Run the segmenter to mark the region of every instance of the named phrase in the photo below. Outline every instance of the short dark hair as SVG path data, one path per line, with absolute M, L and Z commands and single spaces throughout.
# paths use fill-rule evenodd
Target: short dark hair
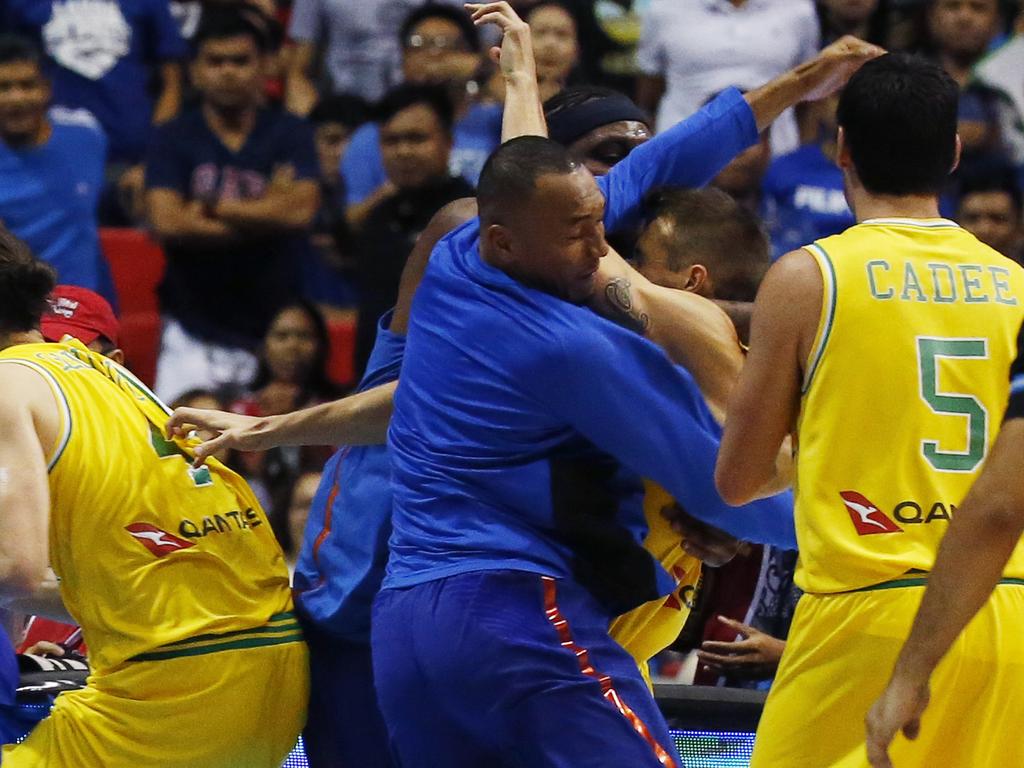
M 25 243 L 0 226 L 0 332 L 9 333 L 30 331 L 38 328 L 43 314 L 47 307 L 47 300 L 56 283 L 56 274 L 52 267 L 36 258 Z
M 479 52 L 481 47 L 479 33 L 469 15 L 462 9 L 447 5 L 429 2 L 410 12 L 401 25 L 399 33 L 400 45 L 404 48 L 414 29 L 424 20 L 434 18 L 443 18 L 457 25 L 466 44 L 471 51 Z
M 193 56 L 197 55 L 203 44 L 209 41 L 245 36 L 252 38 L 260 53 L 265 53 L 272 48 L 272 33 L 268 20 L 256 9 L 247 7 L 227 6 L 206 6 L 203 11 L 199 25 L 191 43 Z
M 390 120 L 399 112 L 416 105 L 425 105 L 435 113 L 446 132 L 451 133 L 454 121 L 454 108 L 446 90 L 439 86 L 408 84 L 403 84 L 389 91 L 378 104 L 375 110 L 375 118 L 380 124 Z
M 644 207 L 649 221 L 666 220 L 673 224 L 675 239 L 666 264 L 669 271 L 678 272 L 699 262 L 708 267 L 715 285 L 717 299 L 737 301 L 752 301 L 770 263 L 770 240 L 759 217 L 726 193 L 716 188 L 692 189 L 663 187 L 652 190 L 647 196 Z
M 891 195 L 939 194 L 952 170 L 955 157 L 959 89 L 955 81 L 938 65 L 920 57 L 901 53 L 884 55 L 868 62 L 855 73 L 841 94 L 837 111 L 837 123 L 844 131 L 845 140 L 860 180 L 870 193 Z
M 42 54 L 38 46 L 28 38 L 13 34 L 5 33 L 0 35 L 0 64 L 6 64 L 18 62 L 29 62 L 41 68 L 43 59 Z
M 309 121 L 314 125 L 319 125 L 325 123 L 338 123 L 353 129 L 366 122 L 370 117 L 370 106 L 363 98 L 350 94 L 337 94 L 327 96 L 319 100 L 308 116 Z
M 995 167 L 979 169 L 962 175 L 959 185 L 959 196 L 961 205 L 970 194 L 997 192 L 1007 194 L 1010 198 L 1016 215 L 1021 218 L 1023 201 L 1021 189 L 1018 185 L 1017 173 L 1013 167 L 1000 165 Z
M 479 181 L 477 195 L 481 221 L 484 225 L 496 222 L 507 207 L 529 199 L 535 189 L 538 178 L 549 174 L 562 175 L 571 173 L 580 167 L 571 157 L 565 147 L 549 139 L 535 136 L 521 136 L 502 144 L 489 158 L 482 169 Z

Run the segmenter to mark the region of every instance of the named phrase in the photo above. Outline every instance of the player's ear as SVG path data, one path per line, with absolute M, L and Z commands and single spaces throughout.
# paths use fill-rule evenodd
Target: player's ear
M 119 365 L 124 366 L 125 362 L 125 355 L 123 350 L 119 348 L 116 348 L 105 355 L 105 356 Z
M 514 261 L 513 246 L 511 234 L 507 228 L 500 224 L 489 224 L 482 234 L 482 246 L 486 248 L 488 257 L 501 265 L 508 265 Z
M 960 135 L 957 132 L 955 143 L 955 152 L 952 166 L 950 169 L 950 174 L 956 171 L 960 163 L 962 151 L 962 143 Z
M 701 295 L 708 295 L 710 287 L 710 278 L 707 268 L 701 264 L 695 264 L 689 267 L 689 272 L 686 279 L 684 290 Z

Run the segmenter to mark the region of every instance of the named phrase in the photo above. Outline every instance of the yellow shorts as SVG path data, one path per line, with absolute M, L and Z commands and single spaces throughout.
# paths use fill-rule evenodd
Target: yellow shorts
M 59 695 L 50 716 L 38 725 L 24 743 L 2 748 L 2 768 L 278 768 L 295 745 L 306 718 L 309 684 L 308 650 L 301 640 L 283 644 L 230 650 L 158 660 L 129 662 L 109 673 L 92 675 L 84 689 Z
M 885 687 L 924 593 L 923 577 L 893 583 L 916 582 L 920 585 L 829 595 L 804 595 L 797 608 L 787 646 L 758 728 L 752 768 L 867 768 L 864 717 Z M 912 742 L 899 735 L 889 750 L 896 768 L 986 768 L 1024 766 L 1024 661 L 1019 640 L 1024 632 L 1024 585 L 1002 583 L 940 664 L 932 679 L 931 703 L 922 720 L 920 737 Z

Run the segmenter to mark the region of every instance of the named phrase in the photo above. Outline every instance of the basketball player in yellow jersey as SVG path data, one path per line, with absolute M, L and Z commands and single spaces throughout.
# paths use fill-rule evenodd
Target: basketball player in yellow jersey
M 281 551 L 253 494 L 239 477 L 216 462 L 193 470 L 185 444 L 167 440 L 162 427 L 169 413 L 131 373 L 73 340 L 65 344 L 44 344 L 37 325 L 53 283 L 52 272 L 9 235 L 0 237 L 0 506 L 0 533 L 23 552 L 16 568 L 0 561 L 3 595 L 22 608 L 32 607 L 48 562 L 59 580 L 59 596 L 71 617 L 83 628 L 93 670 L 85 689 L 59 696 L 51 714 L 21 745 L 2 748 L 3 768 L 141 768 L 277 768 L 294 745 L 305 718 L 308 684 L 307 650 L 293 615 L 288 576 Z
M 1007 372 L 1024 314 L 1024 270 L 938 215 L 937 195 L 958 157 L 956 84 L 936 64 L 894 53 L 865 64 L 842 92 L 838 110 L 838 156 L 857 226 L 785 256 L 768 273 L 755 304 L 750 354 L 729 408 L 716 476 L 722 497 L 735 504 L 756 496 L 774 473 L 774 454 L 786 433 L 796 432 L 796 524 L 800 556 L 795 581 L 806 593 L 798 605 L 787 646 L 759 726 L 753 767 L 867 767 L 863 720 L 872 702 L 881 694 L 922 595 L 941 540 L 985 458 L 1008 400 Z M 1024 628 L 1024 549 L 1018 549 L 1006 567 L 1001 585 L 934 676 L 932 704 L 916 743 L 898 737 L 891 749 L 897 767 L 958 766 L 969 768 L 1024 765 L 1024 743 L 1018 730 L 1024 721 L 1024 661 L 1020 658 L 1019 637 Z

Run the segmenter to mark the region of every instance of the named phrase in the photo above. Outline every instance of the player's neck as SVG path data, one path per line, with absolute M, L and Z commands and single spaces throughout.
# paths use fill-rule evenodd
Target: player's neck
M 0 350 L 23 344 L 44 343 L 45 341 L 41 333 L 37 330 L 6 333 L 0 333 Z
M 884 196 L 864 192 L 854 196 L 851 205 L 858 223 L 869 220 L 890 218 L 913 219 L 930 219 L 941 218 L 937 197 L 930 195 Z

